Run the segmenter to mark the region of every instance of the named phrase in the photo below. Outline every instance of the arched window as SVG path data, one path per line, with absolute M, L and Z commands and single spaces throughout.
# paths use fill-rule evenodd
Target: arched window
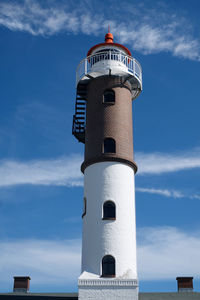
M 115 103 L 115 92 L 112 90 L 106 90 L 104 93 L 103 98 L 103 102 L 106 103 Z
M 103 219 L 106 220 L 106 219 L 109 220 L 109 219 L 114 220 L 116 219 L 116 210 L 115 203 L 111 201 L 106 201 L 103 206 Z
M 116 144 L 114 139 L 112 138 L 106 138 L 104 141 L 104 148 L 103 150 L 105 150 L 102 152 L 107 153 L 116 153 Z
M 115 261 L 114 257 L 110 255 L 107 255 L 103 257 L 102 262 L 102 277 L 115 277 Z
M 87 200 L 85 196 L 83 199 L 83 210 L 82 219 L 86 214 L 86 212 Z

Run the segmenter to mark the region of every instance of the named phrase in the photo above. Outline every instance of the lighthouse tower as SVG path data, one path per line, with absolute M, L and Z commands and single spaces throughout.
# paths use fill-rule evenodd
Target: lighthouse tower
M 81 169 L 84 175 L 83 222 L 82 253 L 82 268 L 79 280 L 79 299 L 83 300 L 118 299 L 124 300 L 129 299 L 134 300 L 138 299 L 138 288 L 136 254 L 135 193 L 134 177 L 137 169 L 133 154 L 132 102 L 140 93 L 142 89 L 142 73 L 140 64 L 132 57 L 130 51 L 124 46 L 113 41 L 113 36 L 110 32 L 105 35 L 105 42 L 94 46 L 89 50 L 86 58 L 81 61 L 77 69 L 77 91 L 75 113 L 73 120 L 73 134 L 80 142 L 85 143 L 85 154 Z

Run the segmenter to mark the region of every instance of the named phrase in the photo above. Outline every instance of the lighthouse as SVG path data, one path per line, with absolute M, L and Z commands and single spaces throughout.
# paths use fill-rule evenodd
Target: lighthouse
M 114 42 L 112 33 L 108 32 L 105 36 L 105 42 L 93 46 L 87 53 L 87 57 L 80 62 L 76 74 L 76 84 L 77 90 L 75 112 L 72 131 L 74 136 L 81 142 L 85 144 L 84 160 L 81 166 L 81 170 L 84 175 L 84 190 L 82 218 L 83 222 L 81 274 L 78 281 L 79 293 L 79 299 L 83 300 L 117 299 L 124 300 L 129 299 L 138 300 L 138 286 L 136 252 L 135 188 L 134 178 L 137 171 L 137 166 L 134 160 L 133 149 L 132 102 L 139 95 L 142 89 L 142 72 L 140 64 L 133 58 L 129 49 L 122 45 Z

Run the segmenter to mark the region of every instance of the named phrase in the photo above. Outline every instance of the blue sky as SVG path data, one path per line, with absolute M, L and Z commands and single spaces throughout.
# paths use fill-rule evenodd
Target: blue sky
M 90 47 L 103 41 L 109 24 L 116 42 L 126 45 L 143 67 L 143 91 L 133 105 L 134 127 L 134 143 L 135 159 L 139 168 L 136 178 L 137 237 L 138 243 L 138 270 L 140 282 L 140 291 L 176 291 L 176 276 L 195 276 L 195 290 L 200 292 L 200 217 L 200 187 L 199 183 L 200 169 L 199 110 L 200 23 L 199 18 L 200 4 L 198 0 L 160 1 L 89 1 L 35 1 L 6 1 L 0 0 L 0 97 L 1 101 L 0 122 L 0 292 L 12 291 L 13 275 L 31 275 L 31 292 L 48 291 L 77 291 L 77 278 L 80 274 L 81 222 L 83 190 L 83 179 L 80 169 L 84 148 L 71 134 L 71 128 L 75 102 L 75 72 L 79 63 L 86 55 Z

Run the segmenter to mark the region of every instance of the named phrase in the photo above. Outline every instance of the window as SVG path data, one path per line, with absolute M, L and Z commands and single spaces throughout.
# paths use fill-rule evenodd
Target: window
M 108 90 L 104 92 L 103 98 L 103 102 L 106 103 L 115 103 L 115 92 L 112 90 Z
M 103 206 L 103 219 L 107 220 L 105 219 L 107 219 L 110 220 L 108 219 L 115 220 L 116 218 L 116 210 L 115 203 L 111 201 L 106 201 Z
M 114 257 L 110 255 L 107 255 L 103 257 L 102 262 L 102 277 L 115 277 L 115 261 Z
M 104 153 L 116 153 L 116 147 L 115 140 L 112 138 L 106 138 L 104 141 Z
M 86 214 L 86 210 L 87 200 L 85 196 L 83 199 L 83 210 L 82 219 Z
M 113 60 L 122 61 L 124 60 L 124 56 L 122 52 L 118 50 L 110 48 L 111 49 L 107 48 L 107 49 L 100 50 L 96 52 L 92 56 L 89 60 L 91 66 L 100 61 L 109 60 Z

